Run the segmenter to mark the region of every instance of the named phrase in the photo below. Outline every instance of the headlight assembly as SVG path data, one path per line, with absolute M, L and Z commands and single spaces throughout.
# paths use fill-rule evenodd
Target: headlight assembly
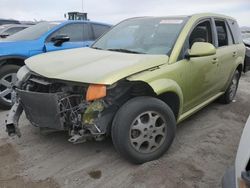
M 30 75 L 30 71 L 27 66 L 22 66 L 24 67 L 21 67 L 17 73 L 17 77 L 18 81 L 25 81 L 28 77 Z

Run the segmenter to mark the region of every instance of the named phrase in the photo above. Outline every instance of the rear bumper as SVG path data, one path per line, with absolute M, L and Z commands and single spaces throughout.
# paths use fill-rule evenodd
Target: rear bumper
M 235 175 L 235 166 L 233 166 L 228 169 L 227 170 L 224 175 L 222 181 L 222 188 L 236 188 Z

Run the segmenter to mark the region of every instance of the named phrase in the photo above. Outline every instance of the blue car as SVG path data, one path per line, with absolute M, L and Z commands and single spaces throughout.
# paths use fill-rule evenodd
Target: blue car
M 19 32 L 11 36 L 4 40 L 0 40 L 0 109 L 8 109 L 11 107 L 13 99 L 15 95 L 12 89 L 12 84 L 16 79 L 16 73 L 20 67 L 24 65 L 24 61 L 25 59 L 35 55 L 52 51 L 69 49 L 73 48 L 88 47 L 98 38 L 105 32 L 109 30 L 111 26 L 107 24 L 100 23 L 88 21 L 66 21 L 62 22 L 43 22 Z

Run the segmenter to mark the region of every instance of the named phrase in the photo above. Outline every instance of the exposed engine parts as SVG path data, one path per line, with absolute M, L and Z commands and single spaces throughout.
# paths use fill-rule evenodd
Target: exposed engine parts
M 109 135 L 113 118 L 115 114 L 122 104 L 124 104 L 129 98 L 144 94 L 146 95 L 151 90 L 145 90 L 140 83 L 133 84 L 127 81 L 122 81 L 111 86 L 107 87 L 108 93 L 104 98 L 91 101 L 86 101 L 86 96 L 88 85 L 52 79 L 45 78 L 27 71 L 23 71 L 26 73 L 18 76 L 20 77 L 15 89 L 17 94 L 17 100 L 10 113 L 6 123 L 7 132 L 11 135 L 15 135 L 22 136 L 18 128 L 18 120 L 23 111 L 25 112 L 27 118 L 33 126 L 39 127 L 42 130 L 47 130 L 68 131 L 70 137 L 69 141 L 73 143 L 79 143 L 84 142 L 89 139 L 102 140 L 108 135 Z
M 102 113 L 105 109 L 105 105 L 103 100 L 99 100 L 92 102 L 88 102 L 85 100 L 86 86 L 82 85 L 73 85 L 69 83 L 63 83 L 53 80 L 45 79 L 36 75 L 31 75 L 27 80 L 16 88 L 17 95 L 17 99 L 6 122 L 6 128 L 9 135 L 15 135 L 22 136 L 18 128 L 18 120 L 23 110 L 32 125 L 42 128 L 53 129 L 63 131 L 68 131 L 71 137 L 68 141 L 75 143 L 82 142 L 89 138 L 93 138 L 97 140 L 102 140 L 107 131 L 98 127 L 96 118 L 102 118 Z M 19 101 L 23 101 L 20 104 Z

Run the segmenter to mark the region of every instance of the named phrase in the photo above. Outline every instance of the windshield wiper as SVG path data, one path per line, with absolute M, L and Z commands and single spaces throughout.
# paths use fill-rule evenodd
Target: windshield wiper
M 113 51 L 121 52 L 128 53 L 140 54 L 144 54 L 146 53 L 134 51 L 133 50 L 123 49 L 108 49 L 106 50 Z
M 96 47 L 91 47 L 92 49 L 103 50 L 102 48 Z

